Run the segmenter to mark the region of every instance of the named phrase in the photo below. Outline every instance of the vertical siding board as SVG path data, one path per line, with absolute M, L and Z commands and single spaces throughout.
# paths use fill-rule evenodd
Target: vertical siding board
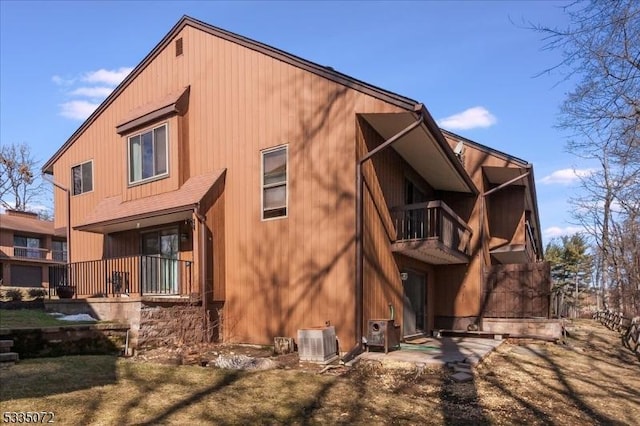
M 188 84 L 192 87 L 187 120 L 188 136 L 185 158 L 180 157 L 191 175 L 227 167 L 222 220 L 216 213 L 217 205 L 207 215 L 216 242 L 217 226 L 224 226 L 225 290 L 226 306 L 229 323 L 224 337 L 242 341 L 269 343 L 276 331 L 295 337 L 296 328 L 321 324 L 327 319 L 337 326 L 343 351 L 352 345 L 354 296 L 355 168 L 356 112 L 392 110 L 382 102 L 348 88 L 346 95 L 337 98 L 325 122 L 321 114 L 327 103 L 342 87 L 289 65 L 187 27 L 180 35 L 184 38 L 185 53 L 176 59 L 173 42 L 155 59 L 54 166 L 57 181 L 69 183 L 70 166 L 95 156 L 96 192 L 72 199 L 75 224 L 90 212 L 102 197 L 121 193 L 127 199 L 165 192 L 180 185 L 177 162 L 171 164 L 171 179 L 126 189 L 126 164 L 116 168 L 106 166 L 127 160 L 126 139 L 115 134 L 114 125 L 131 110 Z M 399 303 L 400 282 L 387 237 L 372 202 L 368 198 L 366 211 L 372 234 L 369 243 L 379 262 L 379 271 L 367 266 L 369 315 L 388 315 L 387 302 Z M 289 218 L 271 221 L 260 221 L 260 149 L 282 143 L 289 143 Z M 93 258 L 102 257 L 102 235 L 74 232 L 72 251 Z M 64 218 L 64 194 L 56 191 L 56 218 Z M 384 178 L 376 196 L 392 199 L 394 192 L 388 190 Z M 381 169 L 390 170 L 398 165 L 396 159 L 384 156 Z M 170 121 L 173 136 L 178 134 L 177 121 Z M 172 140 L 173 155 L 181 156 Z M 65 225 L 62 219 L 55 219 L 58 226 Z M 262 258 L 250 257 L 257 252 Z

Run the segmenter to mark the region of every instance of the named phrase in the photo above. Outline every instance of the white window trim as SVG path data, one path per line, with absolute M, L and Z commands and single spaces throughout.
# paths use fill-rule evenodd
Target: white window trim
M 126 136 L 127 140 L 126 150 L 127 162 L 127 168 L 126 173 L 128 186 L 131 187 L 151 182 L 157 180 L 163 179 L 169 176 L 170 172 L 170 150 L 169 152 L 170 144 L 170 134 L 169 136 L 170 127 L 168 121 L 157 125 L 153 125 L 129 135 Z M 148 178 L 135 181 L 131 181 L 131 155 L 130 142 L 131 138 L 138 136 L 151 131 L 152 132 L 159 127 L 165 127 L 166 141 L 166 172 Z
M 95 189 L 95 173 L 94 162 L 92 158 L 91 160 L 85 161 L 71 165 L 70 170 L 70 182 L 71 196 L 80 196 L 89 193 L 93 192 Z M 73 169 L 76 167 L 81 166 L 87 163 L 91 163 L 91 171 L 92 189 L 89 191 L 83 191 L 78 194 L 74 194 L 74 182 Z
M 290 173 L 289 162 L 289 155 L 288 144 L 282 144 L 277 146 L 265 149 L 260 151 L 260 211 L 261 221 L 269 221 L 283 219 L 287 218 L 289 214 L 289 177 Z M 286 211 L 285 215 L 269 218 L 264 217 L 265 210 L 264 207 L 264 191 L 265 187 L 264 178 L 264 155 L 281 149 L 285 149 L 286 167 L 286 177 L 284 185 L 285 187 L 285 205 L 284 207 Z

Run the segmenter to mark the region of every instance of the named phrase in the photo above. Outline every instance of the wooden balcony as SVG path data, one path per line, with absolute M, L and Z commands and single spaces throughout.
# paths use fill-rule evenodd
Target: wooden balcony
M 524 264 L 536 262 L 539 258 L 539 254 L 534 243 L 534 237 L 529 222 L 526 222 L 525 227 L 524 244 L 508 244 L 492 249 L 490 252 L 495 259 L 502 264 Z
M 394 222 L 397 234 L 396 239 L 392 244 L 392 250 L 402 254 L 430 264 L 438 265 L 445 264 L 462 264 L 469 263 L 471 230 L 467 224 L 458 216 L 443 201 L 432 201 L 423 203 L 419 203 L 396 207 L 391 209 L 391 215 Z

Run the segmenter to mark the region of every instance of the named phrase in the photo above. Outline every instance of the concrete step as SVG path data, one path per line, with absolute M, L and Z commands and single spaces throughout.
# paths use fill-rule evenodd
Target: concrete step
M 476 366 L 482 361 L 482 357 L 477 355 L 473 355 L 469 356 L 464 359 L 464 363 L 465 363 L 472 366 Z
M 455 381 L 459 383 L 464 383 L 468 382 L 473 381 L 473 375 L 468 373 L 459 372 L 452 375 L 451 378 Z
M 14 352 L 7 352 L 5 353 L 0 353 L 0 362 L 4 363 L 5 362 L 14 362 L 19 360 L 19 354 Z
M 13 345 L 13 340 L 0 340 L 0 353 L 3 353 L 10 352 L 11 349 Z
M 471 374 L 472 373 L 472 369 L 470 365 L 466 364 L 455 364 L 453 367 L 454 374 L 455 373 L 459 373 L 459 372 Z

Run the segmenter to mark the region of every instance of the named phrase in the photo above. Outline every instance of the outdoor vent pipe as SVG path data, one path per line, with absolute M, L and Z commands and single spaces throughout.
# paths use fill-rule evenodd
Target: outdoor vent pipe
M 206 292 L 206 275 L 207 255 L 206 251 L 207 243 L 207 237 L 206 218 L 199 212 L 200 206 L 199 204 L 192 210 L 199 223 L 199 229 L 200 233 L 199 238 L 199 243 L 200 247 L 199 252 L 199 278 L 201 286 L 201 300 L 203 312 L 203 337 L 205 337 L 207 332 L 207 315 Z M 192 240 L 193 242 L 193 235 Z
M 363 340 L 362 331 L 364 323 L 363 312 L 364 265 L 363 250 L 364 179 L 362 167 L 364 163 L 369 160 L 376 154 L 390 146 L 422 124 L 425 117 L 425 112 L 423 104 L 416 104 L 413 111 L 420 114 L 417 120 L 398 133 L 391 137 L 359 159 L 356 164 L 356 250 L 355 295 L 355 321 L 356 333 L 355 346 L 343 357 L 342 362 L 348 362 L 363 351 Z

